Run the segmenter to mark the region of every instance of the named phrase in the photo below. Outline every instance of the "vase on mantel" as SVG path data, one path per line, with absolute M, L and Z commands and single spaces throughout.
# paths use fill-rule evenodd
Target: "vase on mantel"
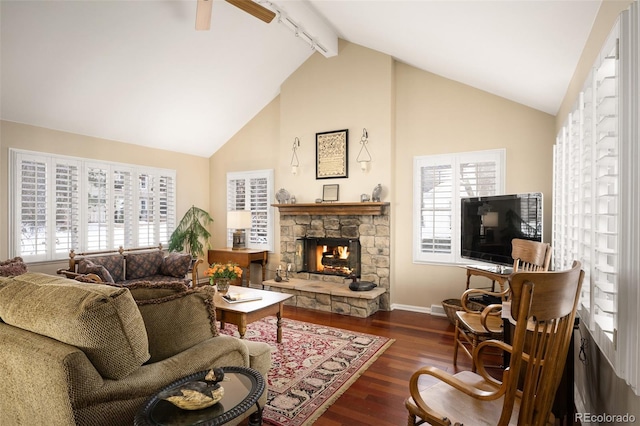
M 226 295 L 229 289 L 230 283 L 230 279 L 226 278 L 219 278 L 215 279 L 215 284 L 218 292 L 222 295 Z

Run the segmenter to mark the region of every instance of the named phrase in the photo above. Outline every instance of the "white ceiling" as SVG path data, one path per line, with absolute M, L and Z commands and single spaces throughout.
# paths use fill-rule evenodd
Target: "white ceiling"
M 211 32 L 194 31 L 196 0 L 164 1 L 23 1 L 1 1 L 1 119 L 207 157 L 211 155 L 279 93 L 280 86 L 314 51 L 279 22 L 264 23 L 221 0 L 214 1 Z M 557 113 L 601 3 L 594 0 L 441 0 L 295 0 L 306 2 L 343 39 L 390 55 L 400 61 L 552 114 Z M 288 0 L 276 0 L 284 9 Z

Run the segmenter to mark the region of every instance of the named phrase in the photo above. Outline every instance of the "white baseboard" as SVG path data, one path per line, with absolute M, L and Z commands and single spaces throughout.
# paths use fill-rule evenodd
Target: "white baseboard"
M 442 305 L 431 305 L 431 310 L 430 308 L 431 315 L 443 317 L 445 317 L 447 316 Z
M 431 310 L 422 306 L 405 305 L 399 304 L 392 304 L 391 306 L 391 310 L 395 310 L 395 309 L 414 312 L 422 313 L 426 313 L 430 314 Z

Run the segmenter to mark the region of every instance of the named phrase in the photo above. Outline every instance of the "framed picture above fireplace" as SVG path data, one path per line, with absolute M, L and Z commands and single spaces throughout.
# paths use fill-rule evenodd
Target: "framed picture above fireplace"
M 316 179 L 339 178 L 348 178 L 348 129 L 342 130 L 316 133 Z

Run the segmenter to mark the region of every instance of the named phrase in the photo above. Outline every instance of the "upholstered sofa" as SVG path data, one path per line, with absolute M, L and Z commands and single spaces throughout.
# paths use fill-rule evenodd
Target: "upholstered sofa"
M 60 269 L 56 272 L 69 278 L 78 278 L 83 281 L 114 283 L 122 285 L 128 285 L 138 282 L 150 281 L 155 282 L 178 281 L 188 285 L 192 282 L 197 282 L 197 269 L 202 260 L 199 260 L 192 264 L 192 259 L 189 254 L 179 253 L 166 253 L 161 245 L 157 247 L 125 249 L 121 247 L 117 250 L 81 253 L 71 250 L 69 256 L 69 269 Z
M 0 416 L 0 425 L 120 425 L 133 424 L 133 419 L 146 400 L 166 385 L 189 374 L 219 366 L 245 366 L 257 369 L 264 377 L 272 364 L 269 344 L 241 340 L 217 333 L 212 289 L 206 286 L 198 289 L 188 289 L 182 284 L 137 283 L 126 287 L 84 283 L 62 277 L 36 273 L 26 273 L 19 276 L 0 279 Z M 231 424 L 238 424 L 256 408 L 252 408 L 245 416 L 235 419 Z M 266 400 L 266 389 L 260 400 L 262 407 Z

